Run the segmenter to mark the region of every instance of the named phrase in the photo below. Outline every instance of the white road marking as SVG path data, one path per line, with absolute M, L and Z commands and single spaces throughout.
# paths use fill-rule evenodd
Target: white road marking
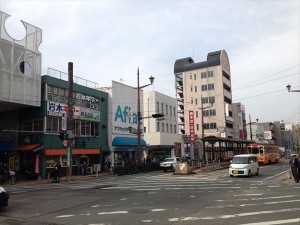
M 248 216 L 265 214 L 278 213 L 284 212 L 299 211 L 300 209 L 300 208 L 292 208 L 288 209 L 272 210 L 264 211 L 252 212 L 246 213 L 234 214 L 224 215 L 212 217 L 187 217 L 175 218 L 171 218 L 168 220 L 172 222 L 177 221 L 196 220 L 207 220 L 220 219 L 224 219 L 240 217 Z
M 166 211 L 166 209 L 152 209 L 153 213 L 154 212 Z
M 73 217 L 75 215 L 63 215 L 59 216 L 56 216 L 56 218 L 64 218 Z
M 242 224 L 239 225 L 274 225 L 283 224 L 298 223 L 300 222 L 300 218 L 298 218 L 294 219 L 282 220 L 272 221 L 260 222 L 256 223 L 258 222 L 254 223 Z
M 140 191 L 154 191 L 161 190 L 161 188 L 150 188 L 148 189 L 135 189 L 133 190 Z
M 259 196 L 264 194 L 238 194 L 240 195 L 232 195 L 235 196 L 258 196 L 259 195 Z
M 285 196 L 276 196 L 270 197 L 258 198 L 242 199 L 233 199 L 233 201 L 244 201 L 257 200 L 261 200 L 276 199 L 285 198 L 298 197 L 298 195 L 289 195 Z M 217 202 L 222 201 L 226 201 L 224 200 L 214 200 Z
M 255 203 L 236 205 L 231 205 L 219 206 L 221 205 L 215 206 L 211 206 L 205 208 L 223 208 L 238 207 L 252 206 L 259 205 L 264 205 L 279 204 L 286 203 L 299 202 L 300 200 L 300 199 L 294 199 L 296 200 L 282 201 L 272 202 L 268 202 L 253 204 Z
M 100 212 L 96 214 L 101 215 L 105 215 L 120 214 L 126 214 L 129 212 L 127 211 L 114 211 L 112 212 Z

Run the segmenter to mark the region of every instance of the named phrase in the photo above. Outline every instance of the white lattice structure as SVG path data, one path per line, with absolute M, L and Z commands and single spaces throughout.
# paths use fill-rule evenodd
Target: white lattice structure
M 26 33 L 25 37 L 21 40 L 15 40 L 8 34 L 5 28 L 5 21 L 10 15 L 0 11 L 0 86 L 0 111 L 9 110 L 26 106 L 40 106 L 41 102 L 41 66 L 42 56 L 38 49 L 38 48 L 42 41 L 42 30 L 34 26 L 23 21 L 21 21 L 25 27 Z

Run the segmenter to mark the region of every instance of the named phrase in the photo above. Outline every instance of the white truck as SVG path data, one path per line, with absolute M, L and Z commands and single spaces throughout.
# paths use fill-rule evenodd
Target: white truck
M 169 170 L 171 170 L 175 171 L 176 166 L 179 165 L 179 164 L 181 161 L 179 157 L 170 157 L 172 158 L 167 158 L 163 161 L 165 162 L 160 163 L 160 166 L 163 171 L 166 172 Z

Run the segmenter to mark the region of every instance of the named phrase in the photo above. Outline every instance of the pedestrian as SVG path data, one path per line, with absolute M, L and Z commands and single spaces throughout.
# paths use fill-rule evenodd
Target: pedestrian
M 105 163 L 105 167 L 104 165 L 105 169 L 105 172 L 109 173 L 111 170 L 111 162 L 109 158 Z
M 298 177 L 296 164 L 295 162 L 297 159 L 295 154 L 292 154 L 292 156 L 289 162 L 291 167 L 291 170 L 294 181 L 297 181 L 297 175 Z
M 294 182 L 299 183 L 300 175 L 300 155 L 299 153 L 298 158 L 295 159 L 295 165 L 297 169 L 297 172 L 296 181 Z
M 60 178 L 60 167 L 61 167 L 59 163 L 56 163 L 56 166 L 55 164 L 52 176 L 52 183 L 58 183 Z
M 88 165 L 86 161 L 84 161 L 83 166 L 83 175 L 87 175 L 87 169 Z

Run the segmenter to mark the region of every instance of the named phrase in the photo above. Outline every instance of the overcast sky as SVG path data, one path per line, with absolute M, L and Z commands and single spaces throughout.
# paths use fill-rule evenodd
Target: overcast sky
M 100 87 L 110 86 L 113 80 L 135 87 L 137 83 L 137 67 L 140 67 L 140 81 L 141 85 L 147 84 L 151 74 L 155 77 L 155 85 L 144 89 L 146 92 L 154 90 L 175 98 L 174 64 L 176 59 L 191 57 L 197 62 L 207 61 L 207 53 L 224 49 L 229 57 L 231 72 L 233 102 L 241 102 L 246 107 L 247 123 L 250 114 L 253 122 L 257 117 L 260 122 L 269 122 L 278 121 L 293 122 L 300 121 L 300 92 L 287 93 L 286 84 L 292 85 L 292 89 L 300 90 L 300 0 L 267 0 L 263 1 L 217 0 L 206 1 L 202 0 L 148 0 L 95 0 L 91 1 L 85 0 L 80 1 L 72 0 L 53 0 L 49 1 L 41 0 L 0 0 L 0 10 L 12 16 L 6 22 L 6 28 L 11 36 L 17 39 L 23 39 L 25 32 L 20 20 L 25 21 L 42 29 L 43 33 L 43 39 L 39 49 L 42 54 L 42 73 L 46 75 L 48 67 L 65 72 L 68 70 L 68 62 L 74 62 L 74 75 L 98 83 Z

